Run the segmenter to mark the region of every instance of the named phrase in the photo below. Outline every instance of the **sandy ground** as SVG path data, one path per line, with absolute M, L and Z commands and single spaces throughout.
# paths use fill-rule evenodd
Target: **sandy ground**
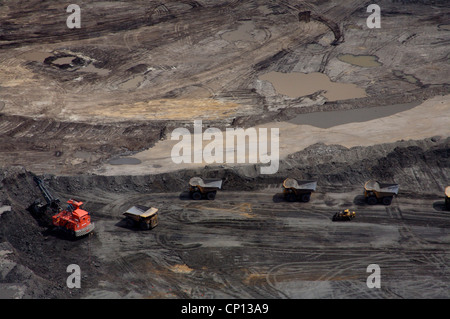
M 450 133 L 448 128 L 450 109 L 449 95 L 426 100 L 421 104 L 409 110 L 398 113 L 391 116 L 379 118 L 363 122 L 355 122 L 336 126 L 326 129 L 305 125 L 298 125 L 287 122 L 276 122 L 255 126 L 258 133 L 260 128 L 268 128 L 268 134 L 259 134 L 257 140 L 250 139 L 246 141 L 247 149 L 252 147 L 258 150 L 258 143 L 262 142 L 266 144 L 269 149 L 271 144 L 270 133 L 276 127 L 279 131 L 279 159 L 283 161 L 288 155 L 302 150 L 316 143 L 323 143 L 327 145 L 337 144 L 349 148 L 356 146 L 370 146 L 385 143 L 391 143 L 401 140 L 418 140 L 435 136 L 448 137 Z M 157 143 L 151 149 L 134 154 L 130 157 L 139 161 L 131 165 L 124 164 L 118 165 L 105 164 L 92 172 L 96 174 L 115 175 L 152 174 L 190 168 L 200 168 L 213 163 L 204 161 L 195 164 L 193 153 L 189 163 L 176 163 L 179 159 L 172 156 L 172 149 L 182 140 L 181 136 L 173 139 L 168 135 L 166 139 Z M 226 131 L 222 131 L 223 140 L 220 144 L 225 147 L 223 163 L 229 166 L 238 165 L 237 161 L 226 163 L 227 152 L 233 151 L 225 149 L 226 143 Z M 252 161 L 258 162 L 259 158 L 249 158 L 248 153 L 245 159 L 246 164 Z M 211 142 L 204 140 L 200 152 Z M 345 112 L 336 112 L 336 117 L 345 116 Z M 196 150 L 193 142 L 192 142 L 192 153 Z M 192 134 L 191 140 L 195 141 L 197 137 Z M 191 132 L 193 132 L 194 123 L 192 123 Z M 202 128 L 202 135 L 206 128 Z M 235 146 L 237 151 L 237 140 Z
M 324 3 L 310 4 L 305 2 L 276 4 L 270 1 L 232 2 L 205 2 L 202 8 L 195 8 L 183 2 L 166 4 L 166 17 L 150 4 L 138 3 L 103 3 L 108 9 L 98 11 L 99 5 L 93 2 L 85 4 L 84 27 L 77 31 L 58 27 L 66 18 L 63 12 L 57 13 L 55 20 L 47 19 L 46 24 L 28 23 L 19 29 L 11 27 L 22 22 L 24 17 L 14 5 L 3 6 L 0 12 L 10 23 L 7 28 L 9 34 L 1 39 L 5 49 L 0 52 L 2 62 L 0 67 L 3 113 L 39 117 L 50 117 L 62 121 L 105 122 L 153 120 L 189 120 L 200 117 L 231 122 L 233 118 L 245 115 L 261 115 L 267 108 L 271 109 L 320 104 L 326 101 L 327 93 L 314 97 L 293 97 L 276 93 L 269 81 L 264 81 L 259 78 L 271 72 L 281 72 L 293 76 L 296 72 L 309 73 L 319 72 L 337 84 L 356 86 L 368 96 L 360 100 L 360 108 L 372 100 L 379 105 L 389 105 L 399 94 L 404 99 L 425 86 L 439 87 L 448 82 L 449 66 L 447 62 L 446 30 L 440 27 L 449 8 L 437 5 L 434 12 L 420 9 L 420 5 L 403 6 L 395 3 L 385 3 L 386 10 L 398 11 L 397 15 L 385 15 L 382 29 L 367 29 L 365 8 L 361 1 L 349 0 L 337 6 Z M 333 34 L 326 24 L 313 19 L 308 23 L 298 21 L 297 12 L 309 9 L 340 26 L 343 37 L 337 46 L 333 45 Z M 345 54 L 372 56 L 379 62 L 378 66 L 363 66 L 341 61 L 340 57 Z M 48 15 L 56 14 L 59 3 L 44 4 Z M 29 9 L 39 16 L 38 4 L 31 2 Z M 134 14 L 135 21 L 126 21 L 125 14 Z M 95 23 L 103 20 L 101 27 Z

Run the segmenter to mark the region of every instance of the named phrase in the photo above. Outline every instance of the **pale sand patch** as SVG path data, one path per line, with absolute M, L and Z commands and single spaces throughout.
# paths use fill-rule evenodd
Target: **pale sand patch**
M 254 127 L 257 131 L 261 128 L 267 128 L 269 133 L 272 128 L 279 128 L 279 155 L 281 161 L 290 154 L 300 151 L 311 145 L 318 143 L 323 143 L 327 145 L 337 144 L 350 148 L 356 146 L 370 146 L 385 143 L 391 143 L 401 140 L 418 140 L 439 135 L 443 137 L 450 137 L 450 95 L 433 97 L 413 108 L 390 116 L 379 118 L 364 122 L 353 122 L 324 129 L 308 125 L 299 125 L 287 122 L 272 122 Z M 142 163 L 138 165 L 113 165 L 105 164 L 93 172 L 97 174 L 112 175 L 135 175 L 159 173 L 189 168 L 200 168 L 211 163 L 184 163 L 178 164 L 174 163 L 171 156 L 172 149 L 180 140 L 170 140 L 170 133 L 167 139 L 159 141 L 153 148 L 134 154 L 133 158 L 139 159 Z M 223 131 L 223 145 L 226 146 L 226 135 Z M 203 149 L 210 141 L 203 141 Z M 241 165 L 243 164 L 223 163 L 227 165 Z M 267 142 L 268 147 L 271 142 L 269 138 Z M 192 142 L 195 138 L 192 133 Z

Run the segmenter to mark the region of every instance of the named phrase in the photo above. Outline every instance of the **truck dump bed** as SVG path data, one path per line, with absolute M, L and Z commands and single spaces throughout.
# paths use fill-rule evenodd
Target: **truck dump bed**
M 158 209 L 153 207 L 147 207 L 138 205 L 130 208 L 123 214 L 126 218 L 128 220 L 133 222 L 133 224 L 139 226 L 143 230 L 148 230 L 153 228 L 158 225 Z
M 369 180 L 365 185 L 364 187 L 366 191 L 371 191 L 379 193 L 393 194 L 397 195 L 399 190 L 399 185 L 397 184 L 381 183 L 377 181 L 373 180 Z
M 219 179 L 203 179 L 200 177 L 192 177 L 189 182 L 189 185 L 193 187 L 200 187 L 206 189 L 221 189 L 223 180 Z
M 289 178 L 288 178 L 284 180 L 283 185 L 284 188 L 293 188 L 297 190 L 302 190 L 315 191 L 317 186 L 317 181 L 309 181 L 311 180 L 303 181 L 299 181 L 295 179 Z
M 150 217 L 157 213 L 158 211 L 158 209 L 153 207 L 149 208 L 141 206 L 134 206 L 130 208 L 123 214 L 123 215 L 131 217 L 140 217 L 145 218 Z

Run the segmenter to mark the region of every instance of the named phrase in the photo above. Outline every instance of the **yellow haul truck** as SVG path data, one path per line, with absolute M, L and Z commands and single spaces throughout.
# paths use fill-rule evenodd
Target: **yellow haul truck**
M 150 206 L 150 208 L 138 205 L 139 206 L 134 206 L 130 208 L 123 214 L 129 222 L 138 227 L 143 230 L 148 230 L 153 228 L 158 225 L 158 209 Z
M 209 200 L 214 200 L 218 189 L 219 191 L 222 186 L 222 179 L 203 179 L 199 177 L 192 177 L 189 182 L 189 193 L 192 199 L 197 200 L 201 200 L 199 199 L 205 198 Z
M 376 203 L 381 203 L 385 205 L 390 205 L 394 196 L 397 196 L 399 189 L 399 185 L 397 184 L 380 183 L 380 182 L 374 180 L 370 180 L 365 183 L 364 188 L 364 195 L 366 200 L 368 204 L 373 205 L 378 204 Z
M 309 202 L 311 195 L 311 193 L 315 191 L 317 186 L 317 182 L 308 180 L 309 181 L 299 181 L 295 179 L 291 178 L 286 178 L 283 183 L 283 192 L 284 198 L 288 201 L 292 201 L 290 202 L 296 201 Z

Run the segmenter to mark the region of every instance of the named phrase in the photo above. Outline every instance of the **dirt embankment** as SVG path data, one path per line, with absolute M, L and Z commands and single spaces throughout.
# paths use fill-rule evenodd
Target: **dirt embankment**
M 224 190 L 256 190 L 280 185 L 287 176 L 300 179 L 316 179 L 319 187 L 334 188 L 337 192 L 339 187 L 349 188 L 358 187 L 371 178 L 389 182 L 398 182 L 401 186 L 401 191 L 410 192 L 419 191 L 428 193 L 441 192 L 449 178 L 450 138 L 434 137 L 418 141 L 403 141 L 366 147 L 356 147 L 348 148 L 338 145 L 315 144 L 299 152 L 290 155 L 281 162 L 277 173 L 270 175 L 260 175 L 258 165 L 249 164 L 238 167 L 223 168 L 218 165 L 212 165 L 197 169 L 177 171 L 159 174 L 130 176 L 104 176 L 92 174 L 66 175 L 44 175 L 50 186 L 57 191 L 70 193 L 91 188 L 100 188 L 106 191 L 117 192 L 131 191 L 144 193 L 149 192 L 172 192 L 185 190 L 188 180 L 195 175 L 211 178 L 222 178 Z M 25 177 L 31 174 L 18 167 L 3 171 L 1 192 L 4 198 L 15 201 L 21 207 L 25 207 L 33 202 L 36 196 L 40 195 L 33 182 Z
M 37 173 L 44 173 L 49 171 L 69 174 L 81 172 L 87 167 L 104 161 L 116 154 L 128 154 L 151 147 L 154 143 L 163 137 L 167 126 L 171 123 L 164 122 L 138 123 L 124 122 L 113 125 L 105 124 L 96 124 L 78 123 L 57 121 L 53 119 L 37 119 L 18 116 L 0 115 L 0 143 L 3 147 L 0 152 L 2 160 L 1 166 L 6 167 L 13 165 L 21 165 Z
M 317 145 L 310 147 L 303 151 L 292 155 L 281 165 L 281 170 L 297 176 L 303 175 L 304 178 L 317 178 L 320 184 L 329 188 L 333 188 L 337 185 L 350 186 L 361 185 L 369 179 L 374 178 L 379 180 L 399 183 L 403 192 L 420 193 L 426 193 L 441 192 L 449 179 L 450 138 L 442 139 L 438 136 L 420 141 L 401 141 L 397 143 L 383 144 L 372 147 L 355 147 L 348 149 L 341 146 L 333 146 Z
M 202 169 L 184 170 L 160 174 L 129 176 L 71 175 L 44 175 L 45 180 L 51 188 L 58 192 L 73 193 L 89 189 L 101 189 L 108 192 L 126 192 L 153 193 L 185 191 L 189 178 L 195 175 L 211 178 L 220 178 L 224 180 L 223 189 L 231 191 L 249 191 L 273 187 L 280 187 L 282 182 L 287 176 L 300 179 L 316 179 L 319 187 L 336 191 L 360 187 L 367 179 L 376 179 L 387 182 L 395 182 L 400 184 L 400 192 L 411 193 L 417 192 L 426 193 L 438 193 L 443 191 L 449 179 L 450 138 L 442 138 L 437 136 L 420 141 L 404 141 L 367 147 L 357 147 L 347 148 L 337 145 L 315 144 L 302 151 L 289 155 L 287 159 L 280 162 L 279 172 L 271 175 L 260 175 L 258 165 L 249 165 L 233 168 L 222 168 L 218 166 L 206 166 Z M 28 172 L 18 166 L 2 172 L 0 193 L 3 199 L 11 203 L 15 209 L 25 209 L 41 194 L 30 177 L 35 173 Z

